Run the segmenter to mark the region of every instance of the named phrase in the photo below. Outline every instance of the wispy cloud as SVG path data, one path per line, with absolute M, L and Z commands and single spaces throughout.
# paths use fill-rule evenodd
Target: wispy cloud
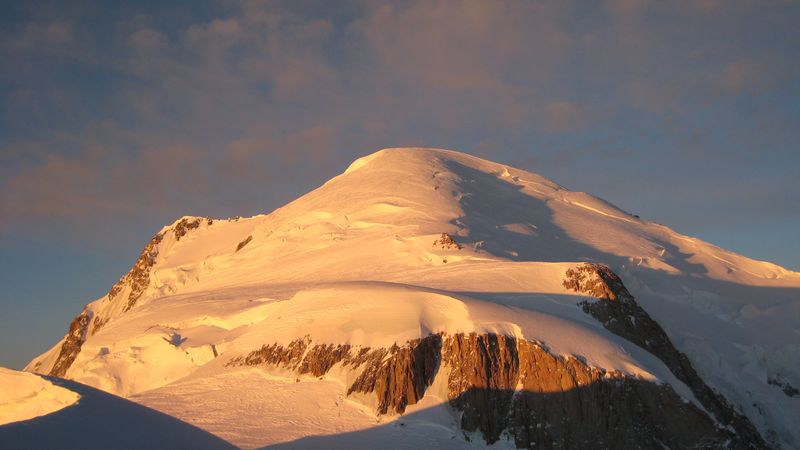
M 602 170 L 619 177 L 619 159 L 627 162 L 629 179 L 644 181 L 646 168 L 686 153 L 712 159 L 725 156 L 744 161 L 759 129 L 745 122 L 776 128 L 769 147 L 757 150 L 798 163 L 786 146 L 798 137 L 798 112 L 782 102 L 797 94 L 798 52 L 797 3 L 607 1 L 591 5 L 569 2 L 481 2 L 441 0 L 397 3 L 347 2 L 334 9 L 322 2 L 237 2 L 205 5 L 192 11 L 168 6 L 162 12 L 146 7 L 108 5 L 43 12 L 32 6 L 0 32 L 1 81 L 0 138 L 1 231 L 8 234 L 45 220 L 73 223 L 78 231 L 101 220 L 128 220 L 161 212 L 217 214 L 265 211 L 337 173 L 353 158 L 381 147 L 408 144 L 454 147 L 499 159 L 526 161 L 556 178 L 589 179 Z M 745 162 L 725 166 L 732 172 L 747 170 Z M 735 142 L 720 134 L 724 128 L 734 129 Z

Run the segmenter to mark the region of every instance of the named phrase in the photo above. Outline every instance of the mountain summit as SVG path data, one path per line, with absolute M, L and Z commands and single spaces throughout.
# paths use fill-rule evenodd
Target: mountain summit
M 800 446 L 800 335 L 795 318 L 800 317 L 800 275 L 768 262 L 756 261 L 642 219 L 590 194 L 570 191 L 539 175 L 449 150 L 406 148 L 382 150 L 354 161 L 344 172 L 315 190 L 270 213 L 249 218 L 220 219 L 186 216 L 160 230 L 147 244 L 132 268 L 101 298 L 89 303 L 72 322 L 64 339 L 26 366 L 26 370 L 74 380 L 130 399 L 176 417 L 246 449 L 279 443 L 287 447 L 352 446 L 464 447 L 500 444 L 512 447 L 624 448 L 697 447 L 763 448 Z

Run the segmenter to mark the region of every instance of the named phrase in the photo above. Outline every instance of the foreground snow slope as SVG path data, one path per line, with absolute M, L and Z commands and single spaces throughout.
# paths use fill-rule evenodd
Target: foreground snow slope
M 39 376 L 28 373 L 16 371 L 0 367 L 0 425 L 26 420 L 51 413 L 71 405 L 78 401 L 80 396 L 74 392 L 55 385 Z
M 480 438 L 468 443 L 458 431 L 458 425 L 442 403 L 446 402 L 446 398 L 431 397 L 401 418 L 377 418 L 370 409 L 342 394 L 342 382 L 332 378 L 320 379 L 270 374 L 258 369 L 246 368 L 213 375 L 197 374 L 174 384 L 134 396 L 133 400 L 177 417 L 191 418 L 194 424 L 244 448 L 256 448 L 273 445 L 287 445 L 298 448 L 332 448 L 341 449 L 390 447 L 412 449 L 484 448 L 485 444 Z M 307 443 L 304 439 L 311 436 L 327 436 L 324 446 L 313 442 Z M 514 448 L 513 444 L 503 440 L 493 448 Z M 361 433 L 368 433 L 371 439 L 364 439 Z
M 312 192 L 267 215 L 228 220 L 185 217 L 162 229 L 146 247 L 133 269 L 106 296 L 91 303 L 73 323 L 66 338 L 29 364 L 27 370 L 65 376 L 111 392 L 135 396 L 226 437 L 223 424 L 202 416 L 202 411 L 181 412 L 179 390 L 185 394 L 186 382 L 227 373 L 226 362 L 272 342 L 286 345 L 307 335 L 314 342 L 377 348 L 437 333 L 495 333 L 540 342 L 557 355 L 582 357 L 591 366 L 669 385 L 690 402 L 693 396 L 658 359 L 605 329 L 578 306 L 586 298 L 564 288 L 564 272 L 582 260 L 605 263 L 619 275 L 644 309 L 665 328 L 675 345 L 688 356 L 702 378 L 732 402 L 776 445 L 800 446 L 800 397 L 791 395 L 800 383 L 800 275 L 767 262 L 755 261 L 633 216 L 596 197 L 568 190 L 540 176 L 456 152 L 431 149 L 387 149 L 359 159 L 343 173 Z M 273 434 L 257 442 L 235 442 L 250 446 L 290 440 Z M 327 374 L 327 378 L 346 383 L 348 375 Z M 175 401 L 164 401 L 173 388 Z
M 29 449 L 41 450 L 74 448 L 87 449 L 173 449 L 182 448 L 231 449 L 235 447 L 200 429 L 152 409 L 72 381 L 55 379 L 47 380 L 35 375 L 0 368 L 0 390 L 14 390 L 13 396 L 18 404 L 22 401 L 29 413 L 34 404 L 39 407 L 35 415 L 17 416 L 14 423 L 0 424 L 0 448 L 20 450 Z M 0 403 L 0 414 L 6 415 L 16 410 L 5 403 Z M 48 410 L 40 409 L 49 404 L 56 406 Z

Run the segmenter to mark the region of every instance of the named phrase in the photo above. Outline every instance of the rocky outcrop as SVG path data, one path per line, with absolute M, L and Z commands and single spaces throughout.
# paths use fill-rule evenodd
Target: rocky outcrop
M 107 323 L 109 319 L 107 318 L 102 318 L 99 316 L 95 316 L 92 324 L 91 333 L 89 334 L 93 335 Z
M 686 356 L 675 348 L 663 328 L 656 322 L 636 303 L 634 298 L 625 287 L 621 279 L 606 265 L 587 263 L 572 269 L 568 269 L 563 284 L 568 289 L 595 297 L 600 300 L 582 302 L 583 310 L 602 323 L 606 329 L 636 344 L 661 359 L 676 377 L 687 385 L 705 408 L 720 422 L 737 430 L 730 445 L 734 448 L 769 448 L 751 422 L 743 415 L 739 413 L 727 402 L 723 396 L 710 388 L 697 373 Z
M 122 312 L 130 310 L 136 303 L 150 283 L 150 269 L 155 264 L 155 260 L 158 255 L 158 244 L 163 240 L 164 232 L 155 235 L 148 243 L 142 251 L 136 262 L 129 272 L 124 276 L 112 287 L 107 296 L 109 301 L 113 301 L 119 293 L 123 291 L 126 286 L 130 286 L 130 292 Z
M 124 313 L 134 307 L 150 283 L 150 272 L 159 253 L 158 247 L 168 230 L 155 234 L 142 251 L 136 262 L 129 272 L 114 284 L 107 296 L 109 302 L 114 300 L 128 285 L 130 289 L 127 300 L 123 308 Z M 185 217 L 174 223 L 171 230 L 177 242 L 190 231 L 198 228 L 204 220 L 210 225 L 214 222 L 211 218 L 196 218 Z M 103 323 L 98 323 L 92 331 L 93 335 Z
M 458 250 L 463 249 L 461 245 L 457 243 L 453 237 L 446 233 L 442 233 L 440 237 L 434 241 L 433 246 L 438 247 L 445 250 L 450 249 L 454 249 Z
M 176 223 L 173 227 L 173 231 L 176 241 L 178 241 L 191 230 L 199 227 L 202 219 L 200 218 L 190 218 L 184 217 Z
M 373 394 L 377 401 L 376 413 L 381 414 L 404 413 L 407 407 L 421 400 L 437 375 L 446 376 L 449 403 L 460 416 L 461 427 L 466 431 L 481 433 L 489 444 L 507 436 L 521 448 L 656 448 L 721 447 L 733 438 L 729 430 L 717 428 L 711 418 L 692 403 L 684 401 L 667 385 L 656 384 L 590 366 L 578 358 L 556 356 L 535 342 L 502 335 L 473 333 L 448 335 L 436 334 L 388 348 L 355 348 L 349 345 L 313 344 L 308 337 L 296 340 L 285 346 L 273 344 L 231 360 L 226 365 L 273 366 L 321 377 L 337 364 L 357 374 L 347 393 Z
M 787 381 L 778 377 L 774 376 L 768 376 L 767 381 L 768 384 L 776 386 L 781 389 L 784 394 L 789 397 L 800 397 L 800 390 L 793 386 Z
M 249 235 L 249 236 L 240 242 L 238 244 L 236 248 L 236 252 L 240 251 L 243 248 L 252 240 L 252 235 Z
M 348 395 L 354 392 L 369 393 L 375 393 L 378 400 L 377 412 L 382 415 L 389 412 L 403 413 L 409 404 L 415 404 L 422 399 L 427 388 L 432 384 L 439 367 L 442 339 L 440 335 L 430 335 L 424 338 L 412 340 L 402 347 L 394 346 L 389 349 L 386 357 L 379 360 L 375 357 L 368 359 L 370 363 L 348 390 Z
M 432 335 L 425 338 L 408 341 L 403 347 L 395 345 L 389 348 L 360 348 L 356 351 L 349 345 L 320 344 L 312 346 L 308 337 L 293 341 L 284 347 L 277 344 L 267 345 L 245 356 L 232 359 L 225 365 L 230 366 L 246 365 L 253 366 L 267 365 L 292 370 L 299 374 L 324 375 L 336 364 L 341 363 L 343 367 L 360 373 L 348 389 L 347 394 L 357 393 L 374 394 L 378 402 L 377 410 L 378 414 L 403 413 L 407 405 L 416 403 L 422 398 L 426 389 L 432 382 L 438 368 L 441 343 L 441 335 Z
M 243 357 L 233 359 L 226 364 L 227 366 L 244 365 L 254 366 L 265 365 L 270 365 L 292 370 L 296 370 L 302 361 L 306 350 L 311 340 L 307 337 L 293 341 L 284 347 L 276 343 L 268 346 L 264 345 L 261 349 L 254 351 Z
M 573 291 L 589 295 L 595 297 L 615 301 L 619 300 L 624 302 L 631 298 L 621 281 L 613 271 L 608 266 L 591 263 L 586 263 L 579 266 L 567 269 L 563 283 L 564 287 Z M 626 294 L 624 298 L 620 298 L 620 294 Z
M 80 315 L 76 316 L 70 324 L 68 332 L 65 337 L 59 353 L 48 375 L 59 377 L 63 377 L 78 355 L 86 338 L 87 332 L 91 317 L 91 313 L 85 309 Z
M 468 335 L 460 334 L 450 337 L 445 341 L 443 350 L 444 362 L 450 369 L 448 380 L 448 395 L 452 405 L 462 411 L 461 424 L 462 428 L 468 431 L 480 430 L 488 442 L 492 443 L 498 440 L 502 431 L 509 426 L 509 413 L 514 394 L 520 375 L 520 361 L 515 339 L 506 336 L 491 334 L 479 335 L 473 334 Z
M 462 335 L 450 336 L 444 343 L 445 364 L 450 368 L 448 384 L 451 405 L 462 412 L 461 427 L 468 431 L 481 431 L 488 444 L 499 440 L 504 432 L 513 438 L 518 448 L 656 448 L 721 447 L 730 437 L 728 432 L 716 428 L 712 420 L 693 404 L 685 402 L 667 385 L 656 384 L 590 366 L 575 357 L 562 357 L 552 354 L 535 342 L 499 335 Z

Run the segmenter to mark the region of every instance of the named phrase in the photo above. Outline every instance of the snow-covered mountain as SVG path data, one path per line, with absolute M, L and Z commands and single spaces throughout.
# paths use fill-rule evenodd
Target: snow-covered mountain
M 647 448 L 703 446 L 741 448 L 800 447 L 800 274 L 767 262 L 755 261 L 642 219 L 591 195 L 568 190 L 538 175 L 445 149 L 386 149 L 354 161 L 344 173 L 271 214 L 231 219 L 184 217 L 159 231 L 148 243 L 133 267 L 105 296 L 88 304 L 70 325 L 66 337 L 29 364 L 25 370 L 71 379 L 130 399 L 183 420 L 241 447 L 385 446 L 388 439 L 392 447 L 539 446 Z

